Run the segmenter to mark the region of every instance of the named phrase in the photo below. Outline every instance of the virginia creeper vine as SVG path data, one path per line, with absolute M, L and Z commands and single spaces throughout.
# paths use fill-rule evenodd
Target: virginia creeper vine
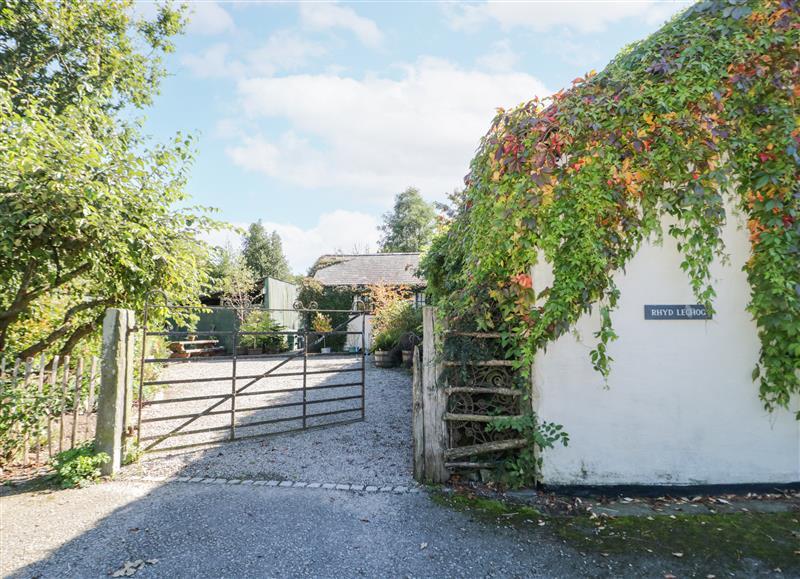
M 435 240 L 422 265 L 432 293 L 451 321 L 500 331 L 508 356 L 526 370 L 538 350 L 570 329 L 583 313 L 600 306 L 602 323 L 591 361 L 605 377 L 609 370 L 608 343 L 615 338 L 611 319 L 619 294 L 612 278 L 635 254 L 644 240 L 661 233 L 663 217 L 671 216 L 668 234 L 676 238 L 695 297 L 710 308 L 716 295 L 709 275 L 712 262 L 725 254 L 720 234 L 726 219 L 726 200 L 746 214 L 752 250 L 744 268 L 751 288 L 748 308 L 757 325 L 761 348 L 753 375 L 766 408 L 787 407 L 791 396 L 800 392 L 800 115 L 800 7 L 796 0 L 707 0 L 693 6 L 649 38 L 623 51 L 604 71 L 574 80 L 572 88 L 497 114 L 476 155 L 449 223 Z M 552 265 L 554 281 L 537 295 L 528 272 L 542 258 Z

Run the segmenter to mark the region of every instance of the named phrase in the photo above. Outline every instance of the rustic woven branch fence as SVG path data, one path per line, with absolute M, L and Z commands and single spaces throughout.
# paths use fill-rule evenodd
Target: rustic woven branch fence
M 518 375 L 514 370 L 512 361 L 500 359 L 469 359 L 468 349 L 459 360 L 445 358 L 450 348 L 443 347 L 446 340 L 455 339 L 471 341 L 497 340 L 501 337 L 498 333 L 449 331 L 445 328 L 438 327 L 434 308 L 426 307 L 423 311 L 423 339 L 422 354 L 416 347 L 413 359 L 413 402 L 412 421 L 414 476 L 420 482 L 439 483 L 447 481 L 454 472 L 494 468 L 500 463 L 505 453 L 525 447 L 529 442 L 511 432 L 499 432 L 486 428 L 495 419 L 522 415 L 524 411 L 524 390 L 519 387 Z

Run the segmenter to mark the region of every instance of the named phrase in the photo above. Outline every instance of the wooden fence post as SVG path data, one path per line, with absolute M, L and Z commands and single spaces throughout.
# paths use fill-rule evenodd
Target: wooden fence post
M 419 346 L 415 346 L 413 350 L 412 367 L 412 432 L 413 454 L 413 465 L 414 479 L 421 482 L 425 481 L 424 423 L 424 419 L 422 385 L 422 364 Z
M 426 306 L 423 310 L 423 328 L 422 385 L 423 415 L 424 447 L 424 481 L 434 483 L 442 483 L 448 480 L 449 474 L 445 466 L 445 451 L 447 447 L 447 432 L 444 418 L 447 400 L 444 383 L 440 383 L 443 368 L 440 358 L 439 346 L 442 339 L 441 328 L 436 328 L 435 311 L 434 307 Z
M 112 459 L 101 468 L 103 475 L 111 475 L 120 469 L 126 433 L 126 422 L 130 420 L 131 415 L 129 385 L 132 376 L 134 360 L 134 313 L 128 310 L 118 309 L 107 309 L 103 324 L 101 374 L 95 440 L 95 447 L 98 452 L 105 452 Z

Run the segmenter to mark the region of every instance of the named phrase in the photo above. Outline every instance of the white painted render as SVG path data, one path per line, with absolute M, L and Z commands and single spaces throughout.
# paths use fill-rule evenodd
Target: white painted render
M 570 436 L 569 446 L 545 451 L 543 477 L 547 484 L 646 484 L 650 485 L 800 482 L 800 422 L 794 419 L 800 400 L 794 399 L 790 410 L 765 411 L 750 376 L 760 350 L 755 323 L 745 309 L 750 290 L 742 267 L 749 255 L 749 240 L 742 216 L 730 214 L 723 236 L 731 262 L 713 264 L 716 292 L 714 320 L 648 321 L 644 319 L 644 304 L 696 304 L 685 273 L 680 268 L 681 257 L 673 239 L 665 234 L 663 245 L 645 244 L 617 280 L 622 296 L 612 320 L 619 339 L 611 345 L 612 371 L 607 390 L 588 359 L 600 321 L 596 308 L 577 323 L 576 335 L 566 334 L 537 356 L 533 375 L 533 404 L 542 419 L 563 424 Z M 534 288 L 541 292 L 553 279 L 546 263 L 533 267 Z

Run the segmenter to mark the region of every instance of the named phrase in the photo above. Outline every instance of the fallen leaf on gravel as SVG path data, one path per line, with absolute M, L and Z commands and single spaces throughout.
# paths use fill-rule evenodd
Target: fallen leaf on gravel
M 137 560 L 132 562 L 130 561 L 126 561 L 121 568 L 112 573 L 112 577 L 116 577 L 131 576 L 135 574 L 138 570 L 145 566 L 145 562 L 142 560 Z
M 365 523 L 369 522 L 369 519 L 365 518 L 361 518 L 360 521 Z
M 427 548 L 428 544 L 429 543 L 425 542 L 420 544 L 420 549 L 422 550 Z

